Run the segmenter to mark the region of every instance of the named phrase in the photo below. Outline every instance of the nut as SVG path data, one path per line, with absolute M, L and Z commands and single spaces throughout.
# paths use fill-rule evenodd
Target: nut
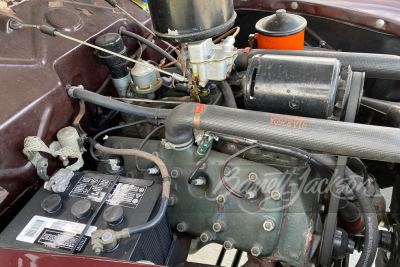
M 231 173 L 231 168 L 227 166 L 226 166 L 224 170 L 224 176 L 229 176 Z
M 159 158 L 160 156 L 158 151 L 154 151 L 153 153 L 152 151 L 152 155 L 153 155 Z
M 227 240 L 223 243 L 223 247 L 227 250 L 233 249 L 234 243 L 234 241 L 229 239 Z
M 267 232 L 271 231 L 275 228 L 275 224 L 273 220 L 272 219 L 268 219 L 264 222 L 263 226 L 264 230 L 269 231 Z
M 171 178 L 177 179 L 179 178 L 181 173 L 180 170 L 176 169 L 172 169 L 170 173 Z
M 279 16 L 285 16 L 286 14 L 286 10 L 284 9 L 279 9 L 276 11 L 276 15 Z
M 209 242 L 212 238 L 212 236 L 210 232 L 209 231 L 205 231 L 201 234 L 200 238 L 201 242 L 205 242 L 203 243 Z
M 275 189 L 271 191 L 271 197 L 273 200 L 277 200 L 276 201 L 281 199 L 281 192 L 280 194 L 279 190 Z
M 293 9 L 297 9 L 298 7 L 298 3 L 296 2 L 292 2 L 291 5 L 292 10 Z
M 186 232 L 188 228 L 188 226 L 186 222 L 183 221 L 181 222 L 177 225 L 177 230 L 180 232 Z
M 171 196 L 170 198 L 169 196 L 168 202 L 168 206 L 172 206 L 176 205 L 177 201 L 177 198 L 173 196 Z
M 217 203 L 222 205 L 226 203 L 227 200 L 225 195 L 221 194 L 217 196 L 216 199 Z
M 214 222 L 212 228 L 214 231 L 215 232 L 219 232 L 223 231 L 225 224 L 224 226 L 224 222 L 217 220 L 219 221 Z
M 249 173 L 248 177 L 251 182 L 256 182 L 258 179 L 258 174 L 254 172 L 250 172 L 252 173 Z
M 262 247 L 259 245 L 257 244 L 253 246 L 251 250 L 251 254 L 256 257 L 260 256 L 262 252 Z

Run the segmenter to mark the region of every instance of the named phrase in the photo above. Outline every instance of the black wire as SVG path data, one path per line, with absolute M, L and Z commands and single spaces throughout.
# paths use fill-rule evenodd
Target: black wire
M 226 182 L 224 177 L 225 175 L 225 169 L 228 164 L 235 158 L 241 154 L 244 153 L 249 150 L 255 148 L 259 148 L 259 144 L 253 144 L 255 145 L 248 146 L 237 152 L 228 158 L 223 165 L 221 169 L 220 176 L 221 181 L 226 189 L 233 195 L 236 197 L 243 199 L 245 197 L 239 193 L 238 193 L 231 188 L 230 187 Z
M 191 174 L 188 179 L 188 184 L 192 184 L 191 183 L 195 175 L 201 167 L 204 163 L 205 164 L 209 157 L 211 153 L 212 148 L 212 144 L 211 144 L 207 151 L 205 155 L 202 159 L 197 165 L 196 167 Z
M 367 168 L 363 162 L 362 162 L 360 158 L 352 158 L 355 159 L 357 161 L 363 170 L 364 182 L 368 180 L 368 173 Z
M 147 120 L 140 120 L 142 121 L 137 121 L 132 123 L 121 125 L 109 128 L 100 132 L 93 137 L 94 141 L 95 140 L 100 136 L 111 131 L 117 130 L 123 128 L 132 126 L 143 123 L 147 123 Z M 90 153 L 94 160 L 99 161 L 107 161 L 105 160 L 101 160 L 95 156 L 94 152 L 94 148 L 91 144 L 90 147 Z
M 141 150 L 142 150 L 147 141 L 149 140 L 154 133 L 161 129 L 165 127 L 165 125 L 162 125 L 156 128 L 146 136 L 147 137 L 143 140 L 138 149 Z M 138 164 L 138 157 L 135 157 L 135 163 L 136 169 L 140 172 L 147 172 L 147 170 L 141 170 Z

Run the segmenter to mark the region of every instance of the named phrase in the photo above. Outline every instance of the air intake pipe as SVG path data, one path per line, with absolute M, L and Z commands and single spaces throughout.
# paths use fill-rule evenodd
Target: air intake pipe
M 238 56 L 235 61 L 236 71 L 247 70 L 248 63 L 252 57 L 258 54 L 265 55 L 265 54 L 274 55 L 302 56 L 309 57 L 314 57 L 335 58 L 341 62 L 342 69 L 351 65 L 352 70 L 358 72 L 365 72 L 367 78 L 376 78 L 400 80 L 400 56 L 380 54 L 360 53 L 340 52 L 328 50 L 304 50 L 299 51 L 287 50 L 278 50 L 256 49 L 251 50 L 248 52 L 241 48 L 238 52 Z
M 224 107 L 199 104 L 183 104 L 173 109 L 168 116 L 166 123 L 166 138 L 165 143 L 173 147 L 177 147 L 181 149 L 183 144 L 189 144 L 193 138 L 193 129 L 203 130 L 271 143 L 290 146 L 337 155 L 344 155 L 375 160 L 395 162 L 400 162 L 400 129 L 343 122 L 284 115 L 243 110 Z

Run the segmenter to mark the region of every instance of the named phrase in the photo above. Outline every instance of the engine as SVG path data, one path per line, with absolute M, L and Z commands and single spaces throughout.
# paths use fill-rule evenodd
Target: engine
M 0 247 L 40 252 L 65 253 L 170 266 L 185 264 L 191 241 L 196 239 L 199 247 L 213 242 L 221 244 L 224 251 L 234 249 L 248 253 L 248 266 L 341 266 L 357 251 L 361 254 L 357 266 L 371 266 L 378 249 L 389 253 L 392 266 L 397 266 L 399 234 L 398 219 L 395 215 L 388 219 L 378 177 L 374 177 L 366 168 L 389 162 L 394 174 L 400 159 L 399 107 L 397 103 L 370 97 L 370 79 L 399 80 L 399 56 L 336 51 L 321 39 L 316 47 L 308 43 L 307 18 L 281 8 L 269 14 L 258 14 L 257 21 L 249 27 L 235 10 L 233 0 L 153 0 L 143 1 L 150 14 L 152 27 L 139 21 L 116 0 L 106 0 L 113 9 L 121 11 L 131 23 L 116 24 L 90 40 L 74 38 L 72 32 L 56 25 L 32 25 L 15 18 L 8 20 L 8 26 L 14 34 L 41 33 L 43 38 L 57 38 L 86 47 L 81 57 L 94 52 L 102 73 L 108 71 L 109 76 L 96 92 L 71 78 L 65 85 L 64 97 L 68 98 L 77 111 L 72 124 L 58 130 L 50 144 L 37 136 L 26 136 L 22 152 L 34 167 L 43 184 L 0 234 Z M 385 117 L 377 123 L 363 115 L 371 110 Z M 95 130 L 89 122 L 100 113 L 102 126 Z M 90 69 L 83 81 L 96 78 L 97 69 Z M 378 223 L 387 226 L 387 230 L 378 230 Z

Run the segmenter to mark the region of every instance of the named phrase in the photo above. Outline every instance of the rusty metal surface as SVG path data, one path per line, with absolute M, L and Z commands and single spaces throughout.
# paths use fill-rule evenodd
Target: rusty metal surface
M 283 8 L 290 12 L 296 13 L 313 15 L 332 19 L 350 23 L 356 25 L 373 29 L 374 30 L 398 36 L 400 36 L 399 25 L 400 27 L 400 1 L 394 0 L 323 0 L 302 0 L 298 1 L 288 0 L 234 0 L 235 9 L 251 9 L 268 10 L 272 11 Z M 376 23 L 378 19 L 383 19 L 385 22 L 383 27 L 377 27 Z
M 11 30 L 8 26 L 8 21 L 13 18 L 25 23 L 34 24 L 48 24 L 47 15 L 53 8 L 49 7 L 49 2 L 42 0 L 33 0 L 13 4 L 9 7 L 16 13 L 12 16 L 0 11 L 0 37 L 2 45 L 0 51 L 0 124 L 1 147 L 0 152 L 0 186 L 9 193 L 0 204 L 0 230 L 20 208 L 12 206 L 16 200 L 22 197 L 33 188 L 37 187 L 37 180 L 34 168 L 22 153 L 24 138 L 29 135 L 35 135 L 41 138 L 48 144 L 52 142 L 56 132 L 60 129 L 70 124 L 78 110 L 78 105 L 76 100 L 71 102 L 64 89 L 67 84 L 84 85 L 86 89 L 95 91 L 108 75 L 108 69 L 102 65 L 95 54 L 93 49 L 79 45 L 68 40 L 47 36 L 32 28 L 24 28 L 17 31 Z M 83 24 L 75 31 L 71 31 L 71 22 L 64 16 L 60 16 L 55 23 L 60 26 L 60 31 L 76 38 L 93 42 L 101 34 L 109 32 L 117 32 L 120 26 L 125 26 L 129 30 L 144 35 L 143 31 L 129 20 L 120 12 L 109 7 L 106 2 L 93 0 L 81 0 L 76 2 L 64 1 L 62 7 L 58 7 L 57 15 L 63 9 L 68 14 L 75 13 Z M 150 26 L 149 14 L 141 9 L 133 3 L 121 1 L 121 5 L 142 22 Z M 132 54 L 138 47 L 137 43 L 131 40 L 124 40 L 125 44 L 129 47 L 128 54 Z M 49 163 L 49 172 L 53 171 L 59 165 L 57 160 L 52 159 Z M 145 57 L 154 58 L 154 53 L 146 50 Z M 83 12 L 82 8 L 90 11 L 90 16 Z M 61 30 L 68 27 L 68 31 Z
M 93 257 L 83 256 L 64 254 L 52 253 L 36 252 L 20 250 L 6 249 L 0 248 L 0 258 L 2 263 L 7 263 L 7 266 L 30 267 L 34 266 L 37 267 L 47 267 L 51 266 L 64 267 L 68 267 L 72 266 L 77 267 L 85 267 L 89 266 L 104 267 L 135 267 L 150 266 L 145 264 L 116 260 L 109 259 L 97 257 Z

